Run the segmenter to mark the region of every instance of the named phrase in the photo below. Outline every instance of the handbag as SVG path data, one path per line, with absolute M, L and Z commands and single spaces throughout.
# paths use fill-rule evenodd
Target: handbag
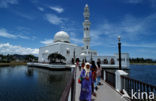
M 78 83 L 80 83 L 81 85 L 82 79 L 80 76 L 78 79 Z

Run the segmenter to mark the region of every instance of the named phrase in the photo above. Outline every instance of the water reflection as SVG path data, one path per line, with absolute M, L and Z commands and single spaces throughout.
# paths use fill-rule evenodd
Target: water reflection
M 32 77 L 33 75 L 33 68 L 28 68 L 26 72 L 26 74 L 28 77 Z
M 3 101 L 58 101 L 67 82 L 70 76 L 70 71 L 52 71 L 36 68 L 29 67 L 23 66 L 17 66 L 13 68 L 11 67 L 1 67 L 0 70 L 0 100 Z

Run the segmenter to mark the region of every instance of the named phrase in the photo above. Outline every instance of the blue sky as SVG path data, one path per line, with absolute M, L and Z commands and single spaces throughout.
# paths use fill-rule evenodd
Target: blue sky
M 91 38 L 91 48 L 98 51 L 99 55 L 112 55 L 118 52 L 117 47 L 117 36 L 120 35 L 122 44 L 122 52 L 128 52 L 130 55 L 130 57 L 140 57 L 156 59 L 156 25 L 156 0 L 0 0 L 0 54 L 15 54 L 13 53 L 21 54 L 38 54 L 38 47 L 44 46 L 52 42 L 54 36 L 57 31 L 63 30 L 67 32 L 70 36 L 71 42 L 79 45 L 83 47 L 82 37 L 83 39 L 83 28 L 82 24 L 83 20 L 83 13 L 84 7 L 86 3 L 89 5 L 91 17 L 90 16 L 91 26 L 91 32 L 90 30 Z

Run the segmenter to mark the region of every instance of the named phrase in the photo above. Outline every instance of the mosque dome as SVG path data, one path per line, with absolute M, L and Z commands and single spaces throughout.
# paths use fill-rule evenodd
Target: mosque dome
M 54 42 L 63 42 L 70 43 L 70 39 L 69 35 L 65 32 L 64 31 L 60 31 L 56 33 L 54 37 Z

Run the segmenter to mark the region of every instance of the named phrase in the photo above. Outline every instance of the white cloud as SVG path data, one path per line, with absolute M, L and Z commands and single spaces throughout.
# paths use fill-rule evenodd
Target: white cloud
M 106 20 L 95 26 L 94 25 L 94 29 L 91 29 L 90 34 L 91 32 L 91 46 L 109 47 L 116 47 L 117 45 L 117 36 L 120 35 L 122 43 L 134 43 L 132 44 L 123 44 L 126 45 L 128 47 L 143 47 L 150 48 L 154 47 L 155 43 L 154 45 L 151 44 L 146 44 L 153 42 L 150 37 L 152 37 L 155 35 L 156 29 L 155 30 L 156 22 L 155 24 L 156 18 L 156 14 L 151 14 L 151 15 L 144 17 L 135 17 L 131 15 L 126 15 L 121 21 L 111 22 L 107 20 Z
M 37 55 L 39 53 L 39 49 L 35 48 L 36 49 L 22 47 L 20 46 L 12 45 L 9 43 L 0 43 L 0 54 L 33 54 Z
M 49 45 L 53 43 L 53 40 L 51 39 L 46 39 L 48 40 L 40 41 L 40 43 L 47 45 Z
M 39 10 L 43 12 L 44 10 L 44 8 L 40 7 L 38 7 L 38 11 Z
M 82 39 L 78 38 L 77 36 L 78 34 L 73 32 L 73 31 L 69 33 L 70 37 L 70 39 L 72 42 L 73 43 L 78 45 L 82 45 L 83 43 Z M 72 29 L 72 28 L 71 27 L 71 29 Z
M 14 9 L 14 13 L 21 17 L 26 19 L 31 20 L 35 19 L 35 17 L 29 14 L 23 13 L 24 12 L 15 11 Z
M 154 23 L 156 20 L 156 14 L 153 14 L 146 17 L 142 18 L 138 17 L 140 18 L 138 18 L 131 15 L 126 15 L 123 19 L 123 20 L 117 22 L 113 22 L 105 21 L 101 24 L 98 25 L 95 30 L 91 30 L 91 36 L 95 38 L 93 39 L 99 40 L 103 35 L 104 40 L 109 38 L 110 39 L 115 38 L 119 35 L 123 38 L 129 40 L 139 40 L 140 36 L 150 35 L 155 34 L 151 32 L 154 30 L 155 30 L 156 23 Z
M 79 45 L 83 43 L 82 39 L 78 39 L 78 38 L 73 37 L 72 36 L 71 41 L 73 41 L 73 43 L 78 44 L 79 44 Z
M 63 8 L 55 6 L 54 8 L 54 6 L 50 6 L 49 8 L 59 13 L 61 13 L 65 10 Z
M 139 48 L 137 47 L 148 48 L 156 48 L 156 43 L 152 43 L 140 44 L 141 43 L 136 44 L 124 43 L 123 42 L 122 46 L 131 47 L 135 47 Z
M 8 4 L 18 4 L 18 0 L 0 0 L 0 7 L 2 8 L 6 8 L 10 5 Z
M 46 17 L 47 21 L 48 21 L 52 24 L 58 25 L 62 23 L 63 21 L 63 19 L 53 14 L 46 14 Z
M 25 39 L 29 39 L 29 37 L 22 35 L 18 34 L 14 34 L 8 33 L 8 31 L 7 30 L 3 28 L 4 29 L 0 29 L 0 37 L 10 38 L 14 39 L 19 38 Z
M 0 37 L 11 38 L 16 38 L 16 36 L 7 32 L 5 29 L 0 29 Z
M 30 39 L 28 36 L 20 35 L 15 36 L 18 38 L 26 39 Z M 35 36 L 31 37 L 34 38 L 34 37 Z

